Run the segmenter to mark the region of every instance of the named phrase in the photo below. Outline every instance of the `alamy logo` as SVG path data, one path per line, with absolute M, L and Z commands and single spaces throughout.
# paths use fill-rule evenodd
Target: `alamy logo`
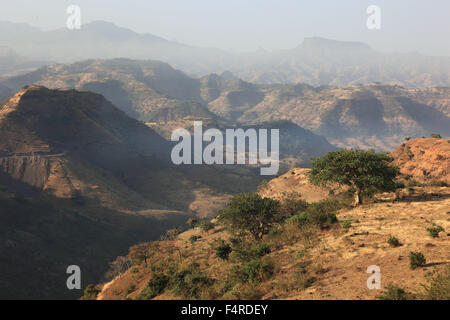
M 270 129 L 270 146 L 268 143 L 268 130 L 248 128 L 247 130 L 241 129 L 225 129 L 225 140 L 222 131 L 214 128 L 203 131 L 202 121 L 194 121 L 193 138 L 189 131 L 185 129 L 177 129 L 172 132 L 171 141 L 180 142 L 173 147 L 171 155 L 172 162 L 177 165 L 186 164 L 246 164 L 247 154 L 248 156 L 248 164 L 254 165 L 258 164 L 270 166 L 260 168 L 260 175 L 275 175 L 279 169 L 279 129 Z M 204 147 L 204 142 L 210 143 Z

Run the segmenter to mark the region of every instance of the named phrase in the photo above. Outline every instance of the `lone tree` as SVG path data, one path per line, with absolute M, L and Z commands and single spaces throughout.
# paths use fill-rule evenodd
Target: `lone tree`
M 260 240 L 264 235 L 268 233 L 271 227 L 276 223 L 280 222 L 283 218 L 279 209 L 280 205 L 279 201 L 268 198 L 261 198 L 258 194 L 252 193 L 247 193 L 243 194 L 239 194 L 232 197 L 227 207 L 222 212 L 218 219 L 226 224 L 234 231 L 238 231 L 251 236 L 256 240 Z
M 397 185 L 394 180 L 399 174 L 399 168 L 390 165 L 393 159 L 387 153 L 377 153 L 373 150 L 342 150 L 330 152 L 324 156 L 319 158 L 315 158 L 311 160 L 312 168 L 309 179 L 312 184 L 324 187 L 329 187 L 331 183 L 349 186 L 354 193 L 354 205 L 356 206 L 362 203 L 362 195 L 371 195 L 378 191 L 392 191 L 396 189 Z

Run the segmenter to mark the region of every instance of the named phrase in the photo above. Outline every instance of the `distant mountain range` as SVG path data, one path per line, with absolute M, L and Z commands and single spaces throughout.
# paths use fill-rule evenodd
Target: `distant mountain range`
M 416 137 L 427 136 L 431 133 L 439 133 L 450 137 L 450 89 L 446 87 L 408 89 L 400 86 L 375 83 L 340 87 L 328 86 L 315 87 L 305 84 L 254 84 L 238 79 L 228 80 L 214 73 L 200 78 L 193 78 L 165 63 L 154 61 L 144 61 L 124 59 L 112 59 L 110 60 L 89 60 L 66 65 L 60 64 L 41 68 L 29 73 L 4 79 L 3 86 L 16 91 L 25 85 L 36 83 L 51 88 L 60 88 L 67 87 L 100 93 L 130 116 L 145 122 L 165 124 L 158 126 L 164 131 L 187 118 L 194 119 L 210 119 L 222 124 L 235 125 L 245 125 L 284 120 L 290 121 L 305 129 L 326 137 L 331 143 L 343 147 L 373 147 L 380 150 L 391 150 L 407 137 Z
M 227 75 L 228 79 L 238 77 L 244 80 L 257 83 L 289 83 L 302 82 L 311 85 L 334 85 L 338 86 L 380 82 L 410 87 L 449 86 L 450 57 L 429 57 L 413 53 L 407 54 L 394 53 L 386 54 L 377 52 L 364 43 L 336 41 L 317 37 L 307 38 L 295 49 L 269 52 L 262 50 L 245 53 L 232 53 L 213 48 L 195 47 L 168 40 L 149 34 L 140 34 L 107 22 L 98 21 L 82 25 L 81 30 L 69 30 L 65 28 L 49 31 L 45 31 L 23 24 L 0 22 L 0 46 L 10 48 L 30 61 L 41 61 L 67 63 L 88 59 L 108 59 L 112 58 L 151 59 L 164 61 L 192 75 L 199 76 L 215 73 Z M 8 62 L 3 62 L 0 53 L 0 72 L 10 72 Z M 28 69 L 19 64 L 14 68 L 15 72 Z

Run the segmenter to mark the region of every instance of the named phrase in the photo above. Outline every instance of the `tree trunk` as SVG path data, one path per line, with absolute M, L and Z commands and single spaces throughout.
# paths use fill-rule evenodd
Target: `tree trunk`
M 357 188 L 354 195 L 354 205 L 355 207 L 361 204 L 362 204 L 361 191 L 359 188 Z

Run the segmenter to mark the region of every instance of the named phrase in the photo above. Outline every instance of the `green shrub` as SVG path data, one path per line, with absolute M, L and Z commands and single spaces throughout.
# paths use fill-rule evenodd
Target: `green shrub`
M 193 228 L 197 225 L 198 221 L 196 218 L 191 217 L 187 219 L 186 224 L 190 226 L 192 228 Z
M 287 219 L 285 223 L 295 225 L 299 227 L 302 227 L 309 224 L 317 226 L 321 228 L 325 228 L 337 222 L 337 218 L 334 212 L 342 208 L 342 204 L 339 201 L 327 199 L 328 200 L 324 200 L 310 204 L 306 210 L 306 211 L 297 214 Z
M 421 252 L 410 252 L 409 256 L 410 264 L 410 268 L 413 270 L 417 268 L 425 265 L 426 261 L 426 260 L 424 256 Z
M 135 284 L 131 284 L 127 289 L 126 292 L 127 295 L 135 291 L 136 290 L 136 286 Z
M 388 240 L 387 241 L 388 244 L 393 247 L 397 247 L 401 245 L 400 241 L 398 240 L 399 239 L 393 236 L 390 236 Z
M 152 277 L 145 288 L 142 291 L 138 297 L 138 299 L 145 300 L 150 300 L 164 292 L 164 291 L 169 283 L 169 279 L 170 278 L 165 275 L 160 273 L 155 273 Z
M 426 229 L 430 235 L 431 237 L 435 238 L 439 237 L 439 233 L 443 231 L 445 231 L 441 226 L 433 225 L 433 226 Z
M 342 221 L 342 226 L 344 229 L 348 229 L 350 228 L 352 224 L 352 220 L 346 220 Z
M 247 193 L 233 196 L 225 209 L 224 209 L 219 217 L 219 220 L 229 227 L 234 232 L 238 232 L 242 234 L 246 234 L 252 237 L 256 240 L 261 240 L 275 224 L 279 223 L 284 220 L 283 214 L 281 213 L 279 201 L 268 198 L 263 198 L 254 193 Z
M 206 232 L 214 228 L 215 226 L 215 224 L 208 220 L 206 220 L 202 221 L 199 225 L 199 227 L 200 227 L 202 231 Z
M 295 282 L 301 289 L 305 289 L 313 285 L 316 280 L 316 278 L 309 273 L 308 267 L 311 263 L 307 261 L 302 261 L 297 267 L 297 269 L 294 276 Z
M 175 273 L 173 280 L 172 289 L 173 293 L 189 299 L 196 299 L 200 298 L 201 294 L 211 286 L 214 284 L 214 280 L 210 278 L 205 274 L 199 271 L 198 264 L 191 264 L 189 267 L 179 272 Z
M 295 225 L 299 227 L 302 227 L 308 224 L 309 222 L 309 214 L 306 212 L 301 212 L 303 213 L 299 213 L 287 219 L 286 222 L 287 224 L 291 224 Z
M 431 138 L 442 139 L 442 136 L 439 134 L 431 133 L 430 136 Z
M 424 299 L 431 300 L 450 300 L 450 266 L 447 265 L 446 269 L 433 275 L 429 280 L 427 285 L 425 287 L 426 294 Z
M 232 251 L 232 249 L 230 245 L 224 242 L 222 242 L 216 249 L 216 256 L 221 259 L 223 260 L 227 260 L 228 259 L 229 255 Z
M 254 248 L 255 255 L 259 257 L 263 257 L 265 255 L 270 254 L 271 250 L 270 251 L 270 246 L 266 243 L 258 243 Z
M 264 279 L 268 278 L 273 275 L 274 267 L 273 263 L 269 260 L 263 261 L 255 259 L 245 264 L 242 268 L 242 272 L 245 279 L 251 282 L 258 282 Z
M 313 203 L 308 207 L 307 212 L 309 216 L 309 222 L 322 228 L 327 227 L 337 222 L 337 218 L 334 212 L 342 208 L 342 204 L 338 201 L 333 199 L 328 199 Z
M 389 284 L 385 287 L 385 291 L 382 296 L 377 297 L 378 299 L 385 300 L 408 300 L 408 295 L 405 290 L 393 284 Z
M 202 236 L 196 235 L 192 235 L 189 239 L 189 240 L 191 244 L 195 243 L 198 239 L 202 238 Z

